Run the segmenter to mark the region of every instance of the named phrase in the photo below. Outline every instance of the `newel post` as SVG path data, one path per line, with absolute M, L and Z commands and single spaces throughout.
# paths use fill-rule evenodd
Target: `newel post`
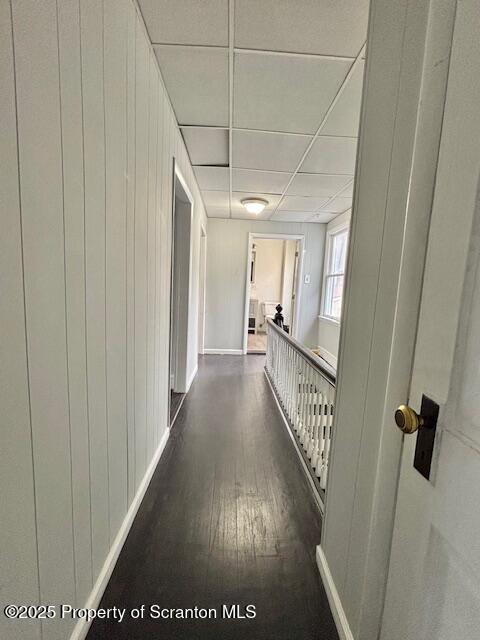
M 276 307 L 277 314 L 276 312 L 274 319 L 274 323 L 278 325 L 279 327 L 283 328 L 284 321 L 284 317 L 282 313 L 283 308 L 279 303 Z

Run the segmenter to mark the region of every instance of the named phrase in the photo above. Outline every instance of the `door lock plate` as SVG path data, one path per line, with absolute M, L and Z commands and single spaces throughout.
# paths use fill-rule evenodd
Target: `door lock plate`
M 418 430 L 413 467 L 423 475 L 428 481 L 430 477 L 431 465 L 434 447 L 435 438 L 439 409 L 439 405 L 423 394 L 420 414 L 423 420 L 423 426 Z

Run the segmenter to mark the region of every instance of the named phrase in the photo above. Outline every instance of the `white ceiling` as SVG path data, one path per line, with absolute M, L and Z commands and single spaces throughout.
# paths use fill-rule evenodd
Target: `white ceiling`
M 251 218 L 239 201 L 249 196 L 264 197 L 270 204 L 258 218 L 282 221 L 327 222 L 351 207 L 364 61 L 364 46 L 367 26 L 368 0 L 203 0 L 138 0 L 190 156 L 209 217 Z

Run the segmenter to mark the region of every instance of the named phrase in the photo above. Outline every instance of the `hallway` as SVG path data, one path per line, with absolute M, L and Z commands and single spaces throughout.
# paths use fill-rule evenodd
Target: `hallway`
M 156 603 L 163 608 L 207 607 L 217 609 L 217 620 L 151 620 L 146 613 L 144 620 L 132 620 L 126 615 L 123 622 L 96 620 L 89 631 L 88 640 L 215 639 L 337 640 L 337 634 L 315 561 L 315 548 L 320 539 L 320 518 L 296 454 L 279 414 L 263 372 L 264 358 L 260 356 L 205 356 L 200 358 L 198 375 L 181 409 L 164 452 L 128 537 L 100 606 L 133 608 Z M 256 607 L 256 619 L 222 620 L 222 604 L 252 605 Z

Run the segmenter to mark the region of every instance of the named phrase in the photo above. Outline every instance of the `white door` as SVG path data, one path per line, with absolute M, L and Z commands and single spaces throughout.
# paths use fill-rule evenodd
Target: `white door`
M 203 228 L 201 228 L 200 235 L 200 246 L 199 269 L 198 320 L 198 353 L 203 355 L 204 351 L 205 319 L 206 286 L 206 249 L 207 237 Z
M 290 329 L 290 333 L 294 338 L 297 334 L 296 329 L 296 324 L 297 320 L 296 315 L 296 302 L 298 283 L 298 268 L 299 260 L 300 242 L 296 241 L 295 250 L 292 281 L 293 282 L 291 299 L 290 303 L 291 315 Z
M 381 633 L 381 640 L 473 640 L 480 637 L 480 273 L 478 264 L 480 255 L 480 7 L 478 0 L 462 0 L 457 3 L 444 116 L 413 368 L 408 405 L 420 415 L 423 395 L 439 404 L 439 412 L 429 480 L 413 467 L 417 441 L 425 427 L 403 438 L 403 449 L 388 581 Z

